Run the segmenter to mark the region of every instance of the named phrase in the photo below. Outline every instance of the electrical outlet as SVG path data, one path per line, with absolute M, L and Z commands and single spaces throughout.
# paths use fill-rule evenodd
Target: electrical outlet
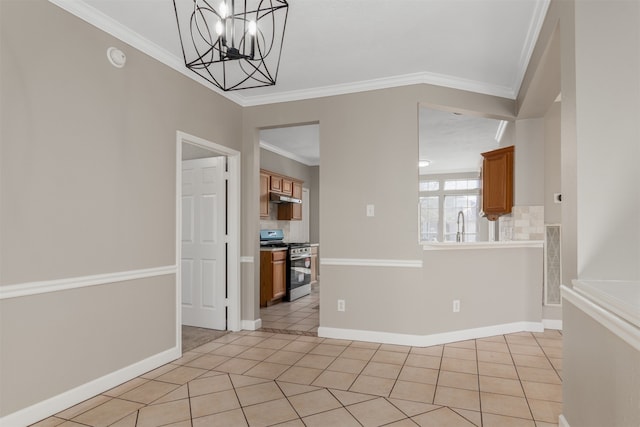
M 341 300 L 337 300 L 337 311 L 341 312 L 345 312 L 345 300 L 339 299 Z
M 460 300 L 453 300 L 453 312 L 460 312 Z

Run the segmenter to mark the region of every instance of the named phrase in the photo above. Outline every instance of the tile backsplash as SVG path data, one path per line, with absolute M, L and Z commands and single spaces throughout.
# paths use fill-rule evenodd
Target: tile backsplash
M 270 219 L 260 219 L 260 229 L 283 229 L 284 241 L 289 242 L 305 242 L 309 241 L 309 233 L 307 229 L 305 233 L 303 221 L 291 221 L 277 220 L 277 209 L 271 209 L 270 215 Z
M 500 240 L 506 241 L 511 240 L 521 241 L 528 240 L 544 240 L 544 206 L 514 206 L 511 214 L 499 217 Z

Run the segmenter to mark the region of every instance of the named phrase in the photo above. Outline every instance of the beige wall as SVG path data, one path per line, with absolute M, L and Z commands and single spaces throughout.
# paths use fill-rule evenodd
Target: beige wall
M 640 2 L 626 1 L 552 1 L 536 50 L 538 59 L 545 45 L 558 43 L 560 52 L 562 103 L 547 112 L 546 123 L 554 128 L 560 121 L 560 176 L 563 199 L 560 215 L 563 227 L 562 250 L 563 283 L 569 287 L 575 278 L 639 280 L 640 274 L 640 171 L 635 163 L 639 157 L 640 125 L 637 119 L 640 114 Z M 632 367 L 638 366 L 638 354 L 564 299 L 563 314 L 564 338 L 563 413 L 569 425 L 638 425 L 638 377 Z M 596 375 L 607 370 L 607 375 Z M 533 81 L 530 76 L 524 81 Z
M 520 248 L 516 249 L 492 249 L 445 251 L 422 251 L 423 268 L 342 266 L 324 266 L 322 272 L 320 325 L 324 327 L 384 332 L 422 336 L 521 322 L 540 322 L 542 310 L 541 296 L 542 292 L 542 248 Z M 336 302 L 339 298 L 345 300 L 346 309 L 344 313 L 336 311 Z M 459 299 L 461 308 L 459 313 L 452 313 L 452 302 Z
M 545 158 L 544 165 L 544 194 L 545 222 L 551 224 L 560 224 L 562 220 L 561 213 L 561 204 L 555 203 L 554 198 L 554 193 L 561 193 L 561 139 L 561 103 L 557 102 L 553 104 L 544 117 L 544 154 Z
M 545 168 L 544 149 L 545 145 L 544 122 L 543 118 L 526 119 L 516 120 L 515 125 L 515 136 L 516 146 L 514 154 L 514 177 L 516 184 L 514 190 L 514 205 L 519 206 L 539 206 L 544 204 L 544 178 Z
M 344 260 L 415 260 L 423 262 L 423 268 L 342 266 L 321 264 L 321 326 L 325 327 L 422 335 L 520 321 L 541 321 L 542 250 L 526 249 L 475 251 L 426 251 L 418 244 L 417 197 L 417 107 L 419 103 L 478 112 L 494 117 L 513 119 L 514 102 L 508 100 L 426 85 L 420 85 L 341 96 L 247 108 L 244 112 L 245 145 L 257 145 L 256 129 L 318 120 L 321 129 L 320 218 L 320 238 L 324 258 Z M 462 299 L 463 310 L 456 316 L 450 311 L 453 297 Z M 345 314 L 335 311 L 338 298 L 347 300 Z M 376 217 L 365 217 L 366 204 L 375 204 Z M 499 280 L 486 282 L 497 269 L 501 271 Z M 493 304 L 501 308 L 501 314 L 490 308 Z
M 163 276 L 16 298 L 0 300 L 0 321 L 2 325 L 0 336 L 0 369 L 2 376 L 0 383 L 0 417 L 61 394 L 174 347 L 176 326 L 175 275 Z
M 590 427 L 613 426 L 640 426 L 640 352 L 567 300 L 563 298 L 563 323 L 564 327 L 563 340 L 563 415 L 570 426 Z
M 577 198 L 579 243 L 577 265 L 579 278 L 640 280 L 640 174 L 640 169 L 637 164 L 640 154 L 640 36 L 640 2 L 633 0 L 607 2 L 595 1 L 576 2 L 575 17 L 576 87 L 577 173 L 578 177 Z M 604 169 L 607 173 L 595 173 Z
M 20 284 L 175 265 L 175 197 L 176 133 L 177 129 L 235 149 L 241 149 L 241 108 L 189 79 L 44 0 L 34 1 L 4 1 L 0 2 L 1 149 L 0 285 Z M 176 347 L 175 276 L 171 275 L 2 300 L 1 345 L 0 369 L 2 376 L 0 417 L 172 348 Z M 105 53 L 109 46 L 119 46 L 127 55 L 127 65 L 120 70 L 110 66 Z
M 560 190 L 555 185 L 553 189 L 545 187 L 545 197 L 549 197 L 549 193 L 558 192 L 563 193 L 563 202 L 560 206 L 562 223 L 562 284 L 569 285 L 577 276 L 577 247 L 578 243 L 577 220 L 577 172 L 576 165 L 577 147 L 575 117 L 576 96 L 575 91 L 575 70 L 573 1 L 552 1 L 550 5 L 517 99 L 518 117 L 524 119 L 544 117 L 551 110 L 556 97 L 561 91 L 563 101 L 558 113 L 562 118 L 559 136 L 550 136 L 545 124 L 545 169 L 557 170 L 558 164 L 551 161 L 549 156 L 559 152 L 560 172 Z M 561 145 L 553 147 L 554 141 Z

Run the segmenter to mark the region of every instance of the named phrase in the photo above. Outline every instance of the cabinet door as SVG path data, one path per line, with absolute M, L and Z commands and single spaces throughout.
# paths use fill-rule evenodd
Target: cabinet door
M 278 212 L 277 216 L 278 220 L 302 220 L 302 204 L 290 203 L 283 203 L 278 205 Z M 302 199 L 302 182 L 296 182 L 294 181 L 292 185 L 292 197 Z
M 513 202 L 513 157 L 514 147 L 511 146 L 489 152 L 483 153 L 482 188 L 482 200 L 483 212 L 490 221 L 496 220 L 500 215 L 511 213 Z
M 292 180 L 283 177 L 282 182 L 282 193 L 286 195 L 291 196 L 293 191 L 293 184 Z
M 286 251 L 279 251 L 273 252 L 272 259 L 272 290 L 273 294 L 272 297 L 273 299 L 280 298 L 284 296 L 286 292 Z
M 269 187 L 270 175 L 260 172 L 260 217 L 269 217 Z
M 291 220 L 302 220 L 302 204 L 293 204 L 292 209 Z M 292 198 L 302 199 L 302 183 L 294 182 L 292 190 Z
M 270 190 L 276 192 L 280 193 L 282 192 L 282 188 L 283 178 L 279 176 L 271 175 L 270 180 Z

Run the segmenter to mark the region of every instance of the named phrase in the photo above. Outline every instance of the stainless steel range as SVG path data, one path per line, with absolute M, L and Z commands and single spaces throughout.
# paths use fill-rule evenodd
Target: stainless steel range
M 287 243 L 283 242 L 284 236 L 282 229 L 276 229 L 272 230 L 260 230 L 260 245 L 267 247 L 286 247 L 288 252 L 287 257 L 286 294 L 283 301 L 293 301 L 297 299 L 310 294 L 311 288 L 311 247 L 309 243 Z
M 286 301 L 293 301 L 299 298 L 310 294 L 311 288 L 311 247 L 309 243 L 290 243 L 287 261 L 287 268 L 289 273 L 287 278 L 286 293 Z

